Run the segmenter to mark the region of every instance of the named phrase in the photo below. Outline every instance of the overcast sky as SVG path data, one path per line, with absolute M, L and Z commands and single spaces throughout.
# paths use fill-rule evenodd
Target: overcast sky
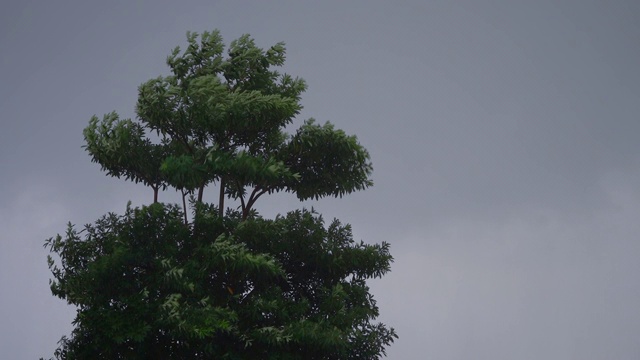
M 122 212 L 129 199 L 137 206 L 152 201 L 151 190 L 105 176 L 82 149 L 82 131 L 91 117 L 115 110 L 123 117 L 133 117 L 138 84 L 169 72 L 164 62 L 173 47 L 185 44 L 185 32 L 219 29 L 227 42 L 249 32 L 263 48 L 284 40 L 288 46 L 286 72 L 306 79 L 310 88 L 302 98 L 304 109 L 296 124 L 309 117 L 332 123 L 357 137 L 372 155 L 375 187 L 347 197 L 300 204 L 293 197 L 284 195 L 257 203 L 258 210 L 268 216 L 312 204 L 328 219 L 335 217 L 353 225 L 355 237 L 368 242 L 390 242 L 395 261 L 390 274 L 370 284 L 382 313 L 380 320 L 396 328 L 400 337 L 388 351 L 389 359 L 465 360 L 470 359 L 640 359 L 640 70 L 640 2 L 576 0 L 358 1 L 41 1 L 4 1 L 0 14 L 0 359 L 30 359 L 52 356 L 58 339 L 72 330 L 73 309 L 50 294 L 44 240 L 64 231 L 67 221 L 80 225 L 93 221 L 108 211 Z M 161 201 L 173 201 L 173 194 L 164 194 Z

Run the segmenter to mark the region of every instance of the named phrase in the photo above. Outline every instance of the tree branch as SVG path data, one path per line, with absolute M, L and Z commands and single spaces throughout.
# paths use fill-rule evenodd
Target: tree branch
M 220 184 L 219 203 L 219 210 L 218 208 L 219 216 L 222 218 L 224 214 L 224 204 L 225 192 L 224 194 L 225 188 L 225 183 L 224 178 L 222 175 L 220 178 Z
M 201 203 L 203 198 L 203 193 L 205 185 L 206 184 L 202 184 L 199 188 L 198 191 L 197 199 L 198 203 Z
M 263 189 L 258 186 L 256 186 L 252 192 L 248 200 L 244 211 L 243 212 L 243 220 L 245 220 L 248 216 L 251 209 L 259 197 L 265 193 L 269 191 L 269 188 L 265 188 Z
M 186 202 L 185 198 L 186 196 L 184 189 L 181 189 L 182 197 L 183 208 L 184 222 L 186 226 L 188 223 L 187 213 Z
M 240 195 L 241 207 L 243 215 L 245 212 L 246 204 L 245 206 L 244 195 L 241 191 Z M 244 187 L 242 187 L 239 181 L 236 181 L 236 183 L 238 187 L 239 190 L 241 188 L 244 189 Z

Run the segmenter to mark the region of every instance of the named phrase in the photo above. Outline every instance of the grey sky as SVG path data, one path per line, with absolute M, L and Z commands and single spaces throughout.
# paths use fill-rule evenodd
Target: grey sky
M 1 6 L 0 19 L 0 358 L 29 359 L 52 355 L 59 337 L 70 332 L 73 310 L 50 295 L 43 240 L 65 230 L 65 223 L 87 224 L 108 211 L 122 211 L 130 198 L 137 205 L 151 201 L 152 191 L 104 176 L 81 148 L 82 132 L 90 117 L 116 110 L 124 117 L 132 117 L 139 83 L 168 72 L 164 60 L 174 46 L 185 44 L 185 32 L 219 29 L 227 42 L 249 32 L 265 48 L 281 40 L 288 44 L 286 72 L 306 79 L 310 87 L 301 100 L 305 108 L 297 123 L 310 116 L 357 135 L 373 156 L 375 187 L 348 197 L 301 204 L 285 194 L 257 204 L 266 216 L 311 204 L 328 218 L 336 217 L 353 225 L 355 236 L 369 242 L 389 241 L 396 261 L 389 276 L 371 283 L 385 322 L 396 328 L 401 338 L 387 351 L 390 359 L 634 359 L 640 357 L 640 244 L 638 240 L 640 207 L 640 2 L 634 1 L 338 1 L 135 1 L 12 1 Z

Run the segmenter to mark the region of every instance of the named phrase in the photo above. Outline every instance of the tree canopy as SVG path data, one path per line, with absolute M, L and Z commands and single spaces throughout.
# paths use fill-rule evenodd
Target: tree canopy
M 369 187 L 372 168 L 367 150 L 353 137 L 327 123 L 320 125 L 311 118 L 291 134 L 286 129 L 301 110 L 300 97 L 306 86 L 305 81 L 277 71 L 285 62 L 285 47 L 281 42 L 264 51 L 247 34 L 232 42 L 226 51 L 221 35 L 217 32 L 187 33 L 187 49 L 176 48 L 166 60 L 172 74 L 147 81 L 140 86 L 135 119 L 121 119 L 116 112 L 92 118 L 84 131 L 86 150 L 108 175 L 144 184 L 153 191 L 153 203 L 136 208 L 128 207 L 123 215 L 110 213 L 79 231 L 69 223 L 66 234 L 49 239 L 45 245 L 54 254 L 48 259 L 54 278 L 51 283 L 52 293 L 78 308 L 72 335 L 62 338 L 55 354 L 57 359 L 186 359 L 209 358 L 236 359 L 378 359 L 397 336 L 392 328 L 374 321 L 380 313 L 365 281 L 386 274 L 392 261 L 388 244 L 367 244 L 353 240 L 350 226 L 335 220 L 328 224 L 313 210 L 298 210 L 266 220 L 254 208 L 261 195 L 284 191 L 292 193 L 302 200 L 343 195 Z M 159 203 L 160 192 L 170 187 L 182 193 L 182 205 Z M 205 202 L 205 190 L 217 186 L 217 202 Z M 238 207 L 224 205 L 227 199 Z

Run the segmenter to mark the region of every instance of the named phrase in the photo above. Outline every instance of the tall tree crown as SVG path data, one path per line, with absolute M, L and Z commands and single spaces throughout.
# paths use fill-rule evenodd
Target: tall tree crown
M 187 33 L 188 45 L 184 51 L 177 47 L 166 60 L 172 75 L 151 79 L 140 86 L 136 108 L 137 120 L 120 119 L 116 113 L 106 114 L 101 121 L 94 115 L 85 131 L 86 149 L 93 159 L 110 175 L 144 183 L 154 190 L 154 202 L 158 197 L 158 191 L 170 187 L 186 193 L 198 193 L 197 201 L 202 201 L 204 188 L 215 182 L 219 187 L 219 211 L 224 211 L 224 198 L 240 200 L 243 214 L 247 216 L 258 198 L 265 193 L 284 191 L 295 193 L 300 200 L 330 196 L 340 196 L 373 185 L 370 176 L 372 168 L 367 151 L 358 142 L 355 136 L 350 136 L 328 124 L 320 125 L 310 118 L 292 135 L 284 130 L 301 111 L 300 97 L 306 88 L 305 80 L 276 71 L 285 62 L 285 47 L 281 42 L 265 50 L 257 47 L 254 40 L 246 34 L 231 43 L 225 57 L 223 41 L 218 32 Z M 160 140 L 154 143 L 147 134 L 156 132 Z
M 94 115 L 84 130 L 87 151 L 108 175 L 141 183 L 153 189 L 153 204 L 133 209 L 129 205 L 124 215 L 110 213 L 79 231 L 69 223 L 66 235 L 48 239 L 44 245 L 56 256 L 47 259 L 54 278 L 51 282 L 51 293 L 78 307 L 72 336 L 62 338 L 55 357 L 61 359 L 379 359 L 396 337 L 394 329 L 373 322 L 380 313 L 365 280 L 384 276 L 393 260 L 387 243 L 367 244 L 353 240 L 350 226 L 334 220 L 328 226 L 314 210 L 293 211 L 270 220 L 262 218 L 254 209 L 255 202 L 264 194 L 284 191 L 293 193 L 301 200 L 343 195 L 372 186 L 369 154 L 354 137 L 328 123 L 320 125 L 310 118 L 291 134 L 285 129 L 301 111 L 300 96 L 306 88 L 305 81 L 277 71 L 285 62 L 285 47 L 281 42 L 264 51 L 247 34 L 230 43 L 227 51 L 218 32 L 187 33 L 188 45 L 183 52 L 177 47 L 166 60 L 172 74 L 147 81 L 140 86 L 135 119 L 121 119 L 114 111 L 99 119 Z M 182 207 L 158 202 L 159 192 L 170 187 L 182 192 Z M 204 190 L 211 185 L 218 185 L 218 203 L 204 202 Z M 188 222 L 185 196 L 195 194 L 191 203 L 192 221 Z M 237 200 L 239 209 L 225 208 L 225 199 Z

